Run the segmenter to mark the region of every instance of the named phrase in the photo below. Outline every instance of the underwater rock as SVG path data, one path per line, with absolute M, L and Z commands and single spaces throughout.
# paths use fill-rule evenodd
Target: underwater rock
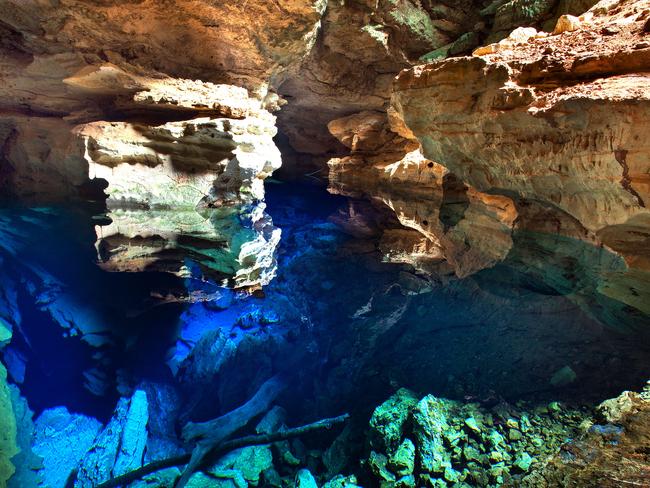
M 445 473 L 447 468 L 451 468 L 451 457 L 444 444 L 445 435 L 450 428 L 447 422 L 447 406 L 445 401 L 429 395 L 418 403 L 413 413 L 414 431 L 416 437 L 420 459 L 420 468 L 426 473 Z
M 126 473 L 141 466 L 147 441 L 148 404 L 146 392 L 138 389 L 131 398 L 121 398 L 109 423 L 98 435 L 88 453 L 84 457 L 79 467 L 76 486 L 85 487 L 92 487 L 112 477 Z
M 16 420 L 12 404 L 11 393 L 7 380 L 7 371 L 0 362 L 0 486 L 5 486 L 10 477 L 14 474 L 15 468 L 11 460 L 19 451 L 17 444 L 17 429 Z
M 181 407 L 180 395 L 173 386 L 164 383 L 150 382 L 145 382 L 138 385 L 137 389 L 145 392 L 148 405 L 148 414 L 146 446 L 144 459 L 145 463 L 156 460 L 181 454 L 183 451 L 176 433 L 176 423 Z
M 161 470 L 146 476 L 142 479 L 130 484 L 128 488 L 173 488 L 176 481 L 180 475 L 180 470 L 177 468 L 169 468 L 167 469 Z
M 295 480 L 295 488 L 318 488 L 318 485 L 314 477 L 308 469 L 302 469 L 297 472 Z
M 254 486 L 258 485 L 264 471 L 273 468 L 273 456 L 269 445 L 253 446 L 247 447 L 233 451 L 224 456 L 209 468 L 207 470 L 208 473 L 217 478 L 226 478 L 232 476 L 241 477 Z
M 511 480 L 519 480 L 550 455 L 555 454 L 566 439 L 579 433 L 591 414 L 587 411 L 575 410 L 560 406 L 556 413 L 534 404 L 520 404 L 516 407 L 503 403 L 488 408 L 475 403 L 465 403 L 427 395 L 413 407 L 413 398 L 401 396 L 411 411 L 403 429 L 404 442 L 397 448 L 383 451 L 372 449 L 365 463 L 372 479 L 381 486 L 429 486 L 443 488 L 449 486 L 507 486 Z M 399 411 L 394 396 L 376 409 L 385 413 L 387 405 L 392 404 L 392 411 Z M 371 431 L 371 443 L 376 434 Z
M 10 325 L 1 318 L 0 319 L 0 349 L 7 345 L 10 341 L 12 337 L 12 329 Z
M 279 406 L 275 405 L 267 412 L 257 425 L 255 429 L 256 433 L 261 434 L 269 434 L 277 432 L 286 426 L 287 413 L 285 409 Z
M 374 451 L 371 451 L 368 461 L 369 468 L 381 485 L 391 484 L 395 482 L 396 476 L 387 469 L 388 459 L 385 455 Z
M 246 488 L 247 485 L 244 479 L 238 479 L 238 483 L 229 478 L 221 479 L 209 476 L 201 472 L 197 472 L 192 475 L 187 484 L 186 487 L 191 488 Z M 233 477 L 237 475 L 234 473 Z
M 341 475 L 337 475 L 328 482 L 324 484 L 322 488 L 361 488 L 357 483 L 357 479 L 354 475 L 346 476 Z
M 102 428 L 102 424 L 95 419 L 78 414 L 72 414 L 64 407 L 58 407 L 46 410 L 36 419 L 34 425 L 35 432 L 32 451 L 43 459 L 43 468 L 38 472 L 39 486 L 46 488 L 54 488 L 66 486 L 67 480 L 80 463 L 85 460 L 86 454 L 93 445 L 96 437 Z
M 412 411 L 415 407 L 418 401 L 414 394 L 408 390 L 404 389 L 400 389 L 394 395 L 381 405 L 375 409 L 370 420 L 370 427 L 380 443 L 380 447 L 391 452 L 398 447 L 403 438 L 405 425 Z
M 571 383 L 577 379 L 577 376 L 574 370 L 569 366 L 565 366 L 554 373 L 550 380 L 551 385 L 558 387 L 565 386 Z
M 413 474 L 415 463 L 415 457 L 416 453 L 414 443 L 409 439 L 405 439 L 396 450 L 394 454 L 389 457 L 388 464 L 391 470 L 399 476 L 405 476 Z
M 146 445 L 147 437 L 147 424 L 149 419 L 147 395 L 143 390 L 136 390 L 130 400 L 129 408 L 125 418 L 120 440 L 119 445 L 120 446 L 112 472 L 114 477 L 126 473 L 141 466 L 143 461 L 143 456 Z
M 610 421 L 616 423 L 597 424 L 562 446 L 561 450 L 549 458 L 521 480 L 520 486 L 527 488 L 548 488 L 560 486 L 596 486 L 606 488 L 614 488 L 622 486 L 647 486 L 649 461 L 647 451 L 648 441 L 650 437 L 650 397 L 632 392 L 625 392 L 618 397 L 608 400 L 601 406 L 601 416 L 606 415 Z
M 327 470 L 329 476 L 342 472 L 345 467 L 350 461 L 350 454 L 352 430 L 353 428 L 351 423 L 347 423 L 345 427 L 330 446 L 324 451 L 322 458 L 323 463 Z
M 10 385 L 12 406 L 16 422 L 16 441 L 19 451 L 11 460 L 14 465 L 16 470 L 9 480 L 7 487 L 14 488 L 35 487 L 39 486 L 38 471 L 42 469 L 43 465 L 43 459 L 32 451 L 32 444 L 35 432 L 33 418 L 33 413 L 30 409 L 25 398 L 21 394 L 18 388 L 14 385 Z

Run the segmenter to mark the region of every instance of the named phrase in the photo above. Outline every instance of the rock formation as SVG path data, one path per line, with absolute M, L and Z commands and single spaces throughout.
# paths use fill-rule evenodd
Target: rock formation
M 628 393 L 603 405 L 594 419 L 588 409 L 548 401 L 548 395 L 590 401 L 639 381 L 647 370 L 647 325 L 650 314 L 650 142 L 650 1 L 594 0 L 257 0 L 225 1 L 191 0 L 0 0 L 0 196 L 7 201 L 73 202 L 74 206 L 0 210 L 0 484 L 51 486 L 93 486 L 159 458 L 189 454 L 179 434 L 183 426 L 228 437 L 265 413 L 255 432 L 278 433 L 297 420 L 355 405 L 352 422 L 341 432 L 244 447 L 199 466 L 208 445 L 182 477 L 191 486 L 288 486 L 336 488 L 367 486 L 557 486 L 601 480 L 645 484 L 648 395 Z M 329 190 L 347 199 L 295 196 L 285 185 L 270 217 L 263 183 L 285 160 L 288 174 L 329 175 Z M 172 486 L 182 471 L 173 467 L 144 479 L 141 485 Z M 543 398 L 511 405 L 503 398 Z M 15 386 L 27 393 L 37 421 Z M 66 361 L 52 361 L 53 352 L 71 355 Z M 40 394 L 47 383 L 60 397 Z
M 496 0 L 492 2 L 473 0 L 435 2 L 428 0 L 355 0 L 348 2 L 329 2 L 322 21 L 322 27 L 316 44 L 294 74 L 290 74 L 279 86 L 278 93 L 289 102 L 279 115 L 279 126 L 287 136 L 294 150 L 319 157 L 328 152 L 339 153 L 343 150 L 327 132 L 327 124 L 331 121 L 360 111 L 369 110 L 385 112 L 389 104 L 392 80 L 399 71 L 425 60 L 468 52 L 485 41 L 499 40 L 520 25 L 540 27 L 551 24 L 561 14 L 580 14 L 593 4 L 594 0 L 571 0 L 567 1 L 545 0 L 530 2 Z
M 519 28 L 503 40 L 475 50 L 473 56 L 431 62 L 401 72 L 395 81 L 389 110 L 362 111 L 329 122 L 329 131 L 350 153 L 330 160 L 330 190 L 348 195 L 366 195 L 386 204 L 408 229 L 390 240 L 398 260 L 421 263 L 437 275 L 446 273 L 437 262 L 443 259 L 458 277 L 489 267 L 512 254 L 514 235 L 518 243 L 528 233 L 559 234 L 566 238 L 604 246 L 621 255 L 627 265 L 604 272 L 597 287 L 600 293 L 642 311 L 647 309 L 637 297 L 646 295 L 647 254 L 636 242 L 649 235 L 646 210 L 649 148 L 645 147 L 642 134 L 649 114 L 645 87 L 648 55 L 645 2 L 620 2 L 614 6 L 604 1 L 580 17 L 561 16 L 550 33 L 530 27 Z
M 446 167 L 464 181 L 480 190 L 539 201 L 566 212 L 592 231 L 597 231 L 608 225 L 621 224 L 644 209 L 647 198 L 648 151 L 642 135 L 650 113 L 645 76 L 638 74 L 647 69 L 650 58 L 643 42 L 646 17 L 642 2 L 622 2 L 614 12 L 600 4 L 581 17 L 575 29 L 549 34 L 531 29 L 518 29 L 504 42 L 475 50 L 475 56 L 448 60 L 421 66 L 401 73 L 395 82 L 393 104 L 405 123 L 422 144 L 424 155 Z
M 281 230 L 273 226 L 270 216 L 264 212 L 264 204 L 260 203 L 255 205 L 229 206 L 216 209 L 175 209 L 159 210 L 115 209 L 109 213 L 111 221 L 110 225 L 96 226 L 98 259 L 99 266 L 106 271 L 123 272 L 136 272 L 153 271 L 168 272 L 184 278 L 203 279 L 235 288 L 252 290 L 269 283 L 275 275 L 276 269 L 275 251 L 280 240 Z
M 260 181 L 279 165 L 279 157 L 270 139 L 275 135 L 274 120 L 264 108 L 278 109 L 278 99 L 271 88 L 302 59 L 314 44 L 325 2 L 300 0 L 281 5 L 277 2 L 250 1 L 237 5 L 184 1 L 167 3 L 112 1 L 89 5 L 77 1 L 28 3 L 5 0 L 0 5 L 3 42 L 0 51 L 3 79 L 0 95 L 0 144 L 2 155 L 0 181 L 5 190 L 20 196 L 44 198 L 75 196 L 91 178 L 107 176 L 108 170 L 90 169 L 99 160 L 113 168 L 121 162 L 131 164 L 110 171 L 109 188 L 121 193 L 118 198 L 131 198 L 138 190 L 150 198 L 173 187 L 168 178 L 198 187 L 192 196 L 200 200 L 220 174 L 214 199 L 221 198 L 220 190 L 241 190 L 257 199 L 261 193 Z M 142 166 L 155 168 L 144 172 L 154 188 L 133 188 Z M 211 120 L 185 123 L 201 114 Z M 125 151 L 120 157 L 110 157 L 115 150 Z M 180 200 L 188 199 L 181 189 Z M 249 99 L 246 88 L 255 100 Z
M 6 483 L 15 472 L 15 468 L 11 461 L 12 457 L 19 452 L 16 439 L 17 433 L 16 421 L 11 400 L 11 395 L 7 379 L 7 371 L 4 365 L 0 362 L 0 426 L 1 430 L 0 439 L 0 482 L 4 487 Z M 11 339 L 11 330 L 7 328 L 0 318 L 0 349 Z

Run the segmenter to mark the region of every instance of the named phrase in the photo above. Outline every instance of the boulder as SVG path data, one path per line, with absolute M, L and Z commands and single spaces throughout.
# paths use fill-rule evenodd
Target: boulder
M 57 407 L 42 412 L 35 422 L 34 429 L 33 453 L 43 458 L 43 468 L 38 472 L 39 484 L 44 487 L 63 487 L 74 470 L 84 461 L 89 450 L 95 443 L 95 438 L 102 428 L 102 424 L 95 419 L 78 414 L 72 414 L 64 407 Z
M 94 441 L 90 450 L 84 457 L 79 467 L 76 486 L 83 488 L 94 486 L 112 477 L 121 475 L 141 466 L 147 441 L 148 403 L 146 393 L 138 389 L 131 398 L 121 398 L 118 403 L 113 416 L 106 427 L 102 430 Z
M 377 441 L 381 447 L 391 452 L 399 446 L 402 440 L 404 433 L 405 425 L 411 413 L 417 404 L 417 399 L 413 393 L 405 389 L 401 389 L 385 402 L 375 409 L 370 420 L 370 426 Z

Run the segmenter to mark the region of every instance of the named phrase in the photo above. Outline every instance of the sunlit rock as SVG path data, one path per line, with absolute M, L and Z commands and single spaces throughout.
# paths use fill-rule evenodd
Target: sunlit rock
M 632 16 L 636 2 L 626 2 L 618 9 L 594 7 L 593 16 L 584 28 L 557 36 L 533 37 L 508 49 L 477 57 L 457 58 L 416 67 L 401 73 L 394 84 L 392 104 L 421 143 L 424 156 L 440 163 L 476 190 L 541 201 L 574 217 L 591 231 L 620 223 L 637 214 L 646 212 L 648 163 L 645 133 L 650 112 L 646 77 L 642 75 L 649 58 L 645 48 L 627 50 L 628 46 L 641 40 L 642 16 Z M 617 33 L 603 36 L 601 29 L 616 25 Z
M 188 90 L 173 79 L 168 86 L 161 83 L 151 90 L 138 92 L 139 97 L 134 100 L 136 109 L 151 111 L 152 118 L 157 111 L 180 110 L 185 106 L 199 106 L 198 112 L 212 112 L 223 117 L 196 118 L 189 121 L 171 122 L 161 125 L 127 122 L 95 122 L 81 126 L 76 129 L 86 143 L 86 155 L 89 165 L 89 177 L 107 181 L 108 205 L 112 207 L 128 206 L 149 208 L 192 207 L 263 199 L 263 180 L 281 165 L 280 154 L 272 139 L 276 135 L 275 117 L 261 107 L 261 103 L 248 97 L 246 90 L 230 86 L 194 83 L 193 90 Z
M 361 195 L 390 208 L 403 228 L 384 230 L 380 245 L 389 261 L 413 264 L 416 269 L 430 273 L 445 273 L 439 264 L 444 263 L 458 276 L 462 277 L 492 266 L 505 258 L 512 246 L 511 232 L 517 213 L 514 203 L 507 197 L 482 193 L 466 185 L 442 166 L 424 157 L 417 143 L 399 118 L 375 112 L 364 112 L 329 123 L 329 130 L 352 151 L 348 157 L 330 159 L 330 191 L 351 196 Z

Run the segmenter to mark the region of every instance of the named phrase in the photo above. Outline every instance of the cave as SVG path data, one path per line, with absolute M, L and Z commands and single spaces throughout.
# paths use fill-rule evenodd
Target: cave
M 650 485 L 650 139 L 650 0 L 226 0 L 0 0 L 0 488 L 212 487 L 329 488 L 617 487 Z

